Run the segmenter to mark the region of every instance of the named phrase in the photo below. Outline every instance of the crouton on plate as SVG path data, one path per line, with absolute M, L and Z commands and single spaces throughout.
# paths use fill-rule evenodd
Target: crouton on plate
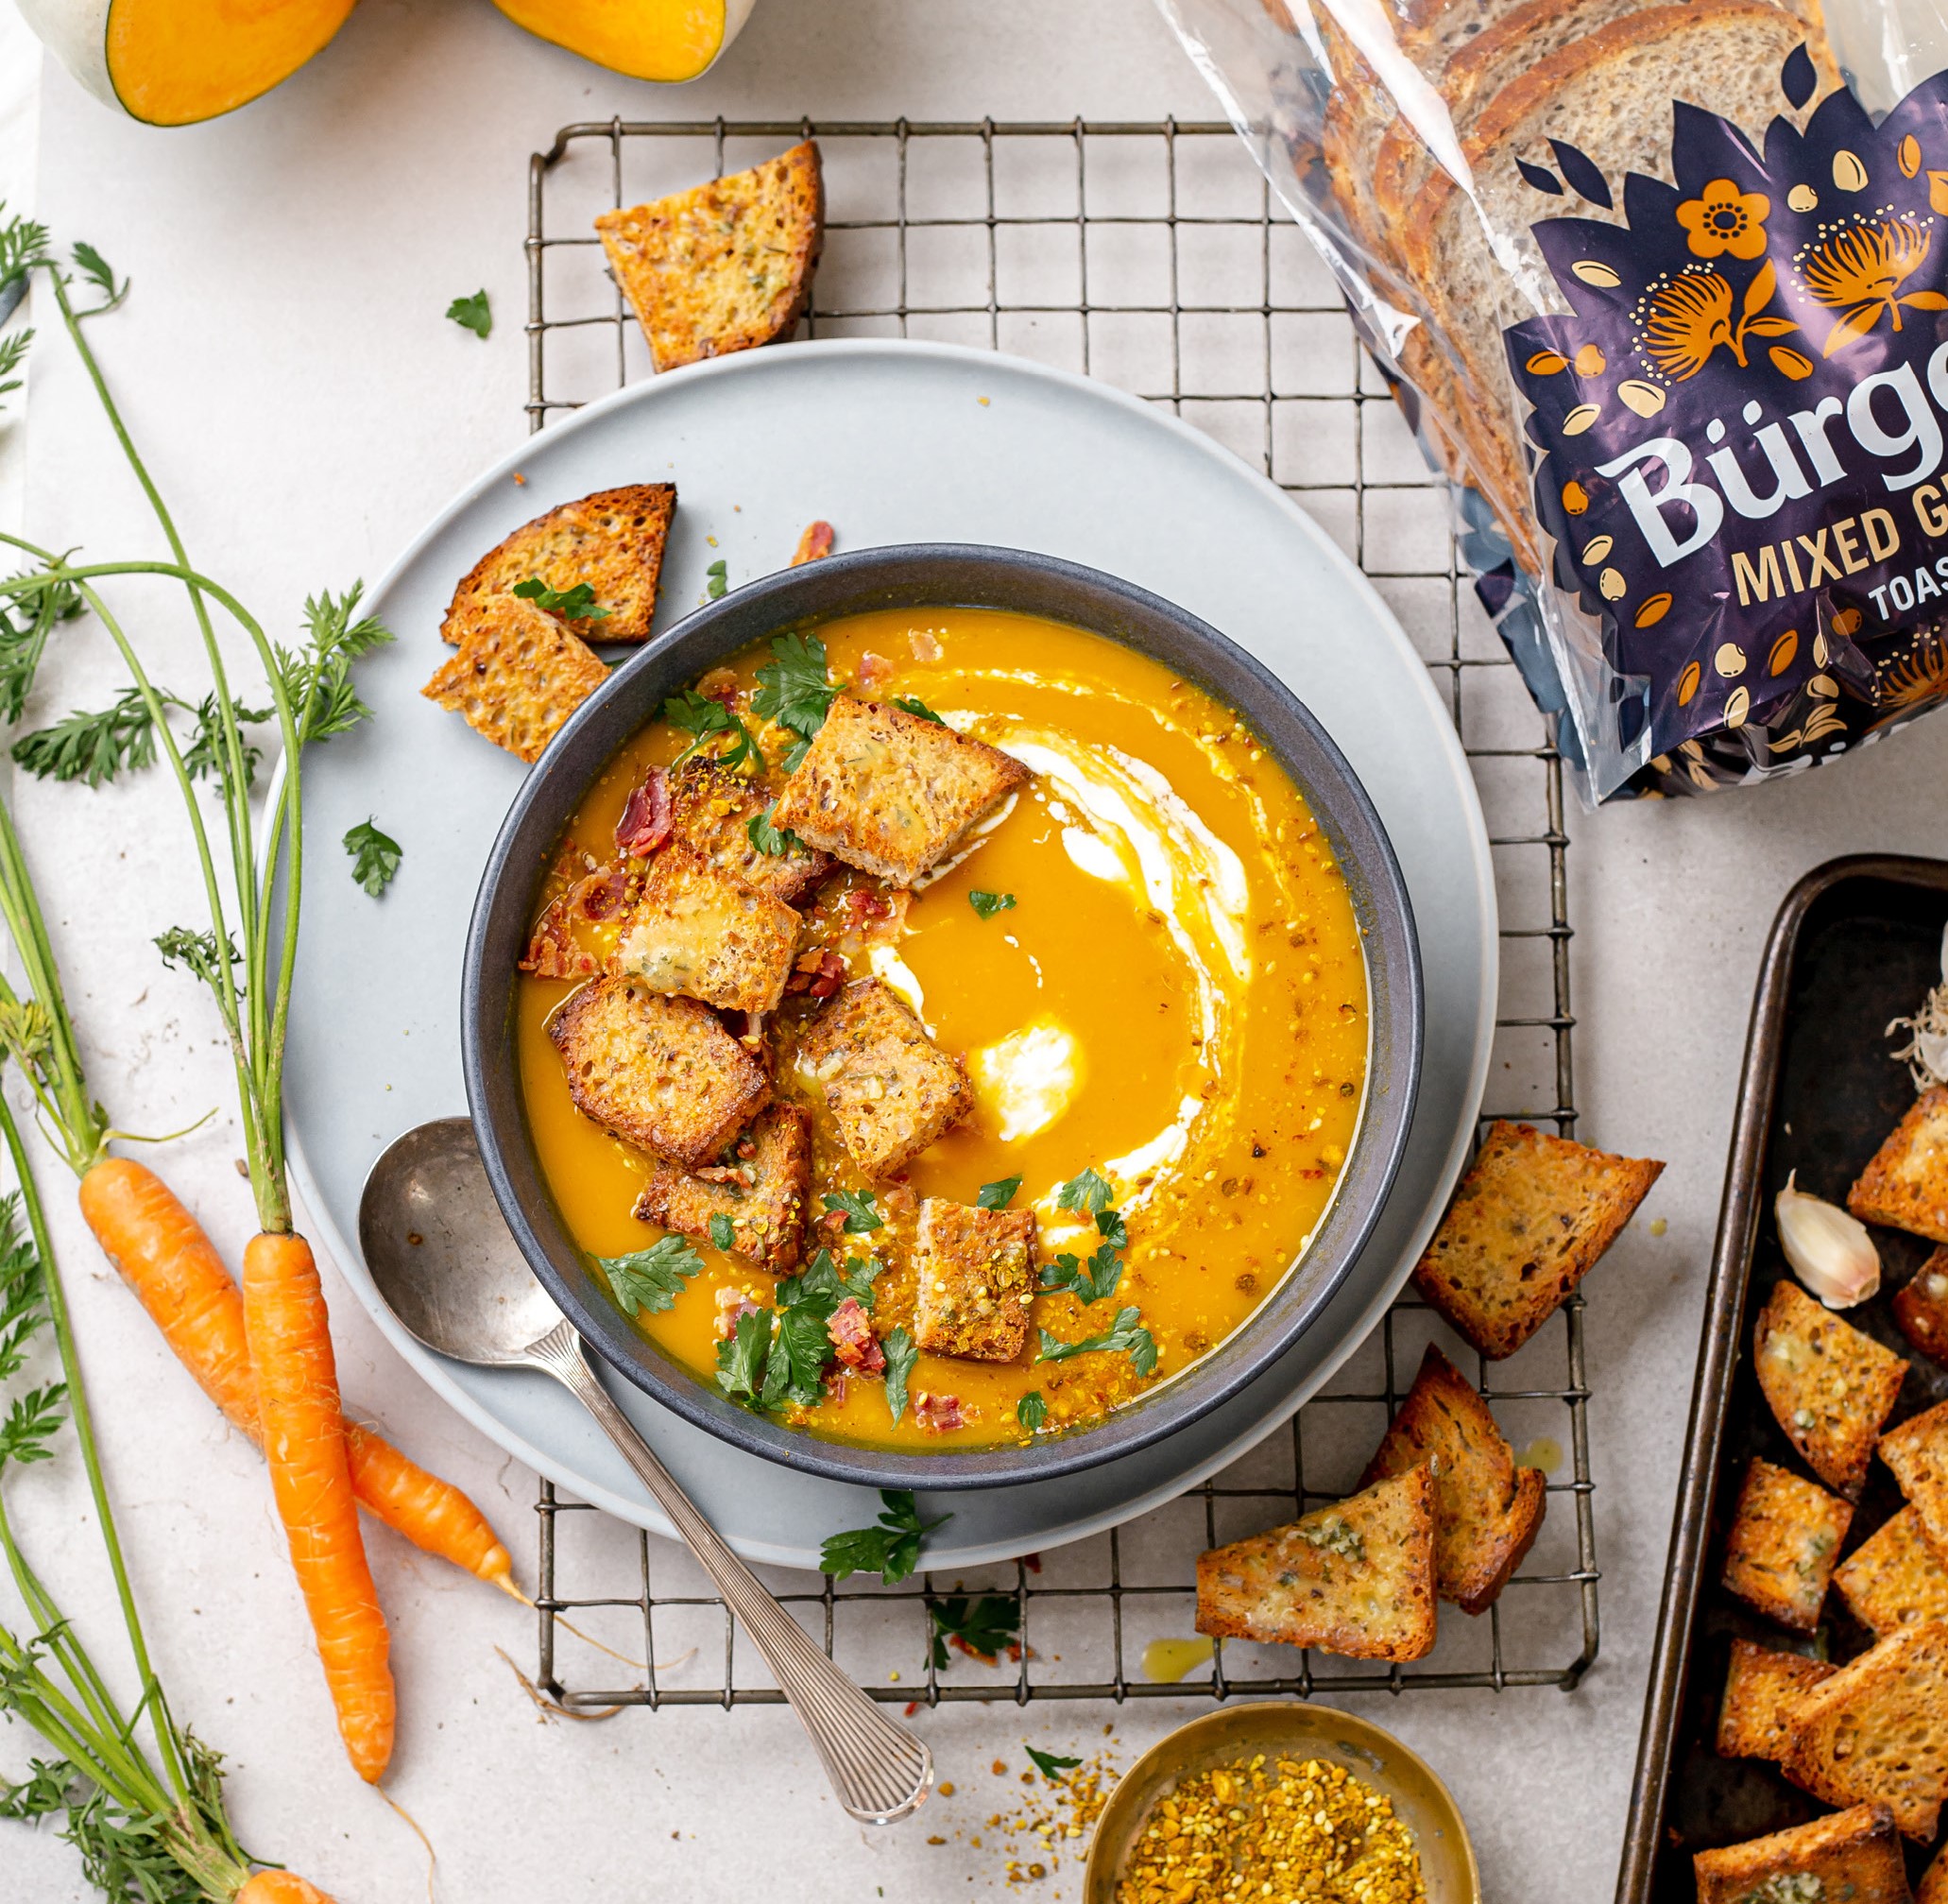
M 1427 1462 L 1434 1484 L 1437 1594 L 1478 1615 L 1494 1602 L 1532 1543 L 1544 1518 L 1546 1498 L 1544 1473 L 1533 1467 L 1518 1466 L 1486 1402 L 1435 1345 L 1428 1345 L 1415 1381 L 1360 1481 L 1362 1487 Z
M 459 714 L 483 737 L 532 764 L 579 705 L 609 678 L 607 668 L 587 645 L 555 618 L 520 596 L 488 595 L 467 612 L 456 649 L 421 691 L 424 696 Z
M 1948 1621 L 1931 1621 L 1902 1627 L 1807 1693 L 1796 1716 L 1786 1769 L 1791 1779 L 1832 1805 L 1876 1803 L 1888 1808 L 1903 1834 L 1923 1844 L 1934 1837 L 1940 1805 L 1948 1791 Z
M 1890 1305 L 1896 1323 L 1910 1344 L 1938 1363 L 1948 1364 L 1948 1246 L 1938 1247 L 1903 1288 L 1893 1295 Z
M 1937 1086 L 1922 1095 L 1881 1146 L 1848 1193 L 1847 1209 L 1861 1220 L 1898 1228 L 1940 1244 L 1948 1244 L 1948 1087 Z
M 1427 1655 L 1436 1639 L 1433 1484 L 1424 1464 L 1291 1523 L 1203 1553 L 1198 1558 L 1196 1631 L 1212 1636 L 1316 1647 L 1349 1657 L 1409 1661 Z
M 1821 1487 L 1763 1459 L 1753 1459 L 1741 1490 L 1727 1545 L 1723 1580 L 1725 1587 L 1782 1625 L 1807 1633 L 1817 1627 L 1837 1552 L 1852 1518 L 1852 1506 Z
M 770 796 L 760 784 L 698 759 L 683 765 L 669 775 L 673 839 L 748 889 L 792 902 L 827 872 L 831 861 L 826 853 L 795 849 L 777 854 L 762 851 L 750 837 L 750 821 L 769 805 Z
M 762 345 L 789 334 L 807 306 L 824 235 L 824 201 L 819 147 L 808 140 L 755 167 L 635 208 L 602 213 L 594 224 L 613 273 L 642 326 L 657 371 Z
M 635 980 L 605 976 L 583 986 L 555 1014 L 548 1028 L 562 1061 L 575 1107 L 644 1150 L 693 1169 L 708 1165 L 771 1098 L 771 1085 L 763 1070 L 707 1007 L 692 999 L 665 997 Z
M 1829 1486 L 1856 1501 L 1871 1463 L 1876 1437 L 1896 1402 L 1908 1364 L 1816 1301 L 1788 1277 L 1778 1281 L 1755 1326 L 1753 1352 L 1757 1381 L 1775 1417 L 1803 1458 Z
M 1948 1620 L 1948 1569 L 1925 1536 L 1916 1509 L 1907 1506 L 1889 1518 L 1853 1552 L 1835 1572 L 1833 1583 L 1860 1622 L 1881 1638 L 1903 1625 L 1924 1620 Z
M 1884 1806 L 1862 1804 L 1759 1839 L 1694 1854 L 1698 1904 L 1796 1904 L 1803 1898 L 1817 1904 L 1909 1904 L 1905 1862 L 1894 1821 Z
M 1734 1638 L 1717 1735 L 1717 1750 L 1722 1757 L 1751 1757 L 1777 1761 L 1783 1758 L 1790 1741 L 1791 1722 L 1805 1692 L 1834 1673 L 1837 1668 L 1818 1660 Z
M 719 1008 L 763 1016 L 776 1009 L 793 969 L 802 920 L 795 910 L 782 901 L 753 890 L 674 842 L 656 856 L 607 962 L 611 974 L 638 979 L 654 991 L 693 998 Z
M 632 1212 L 638 1219 L 702 1241 L 718 1242 L 712 1226 L 720 1220 L 729 1226 L 729 1251 L 776 1275 L 789 1274 L 800 1259 L 812 1171 L 812 1141 L 810 1115 L 800 1106 L 774 1102 L 726 1152 L 722 1162 L 692 1173 L 659 1158 Z
M 918 1347 L 932 1353 L 1008 1363 L 1018 1357 L 1028 1339 L 1034 1278 L 1035 1219 L 1032 1210 L 985 1210 L 935 1197 L 921 1202 L 915 1255 L 917 1295 L 914 1338 Z
M 561 506 L 520 527 L 481 559 L 458 585 L 441 626 L 442 640 L 457 644 L 474 610 L 487 597 L 511 593 L 517 585 L 538 577 L 550 591 L 565 593 L 585 583 L 606 615 L 570 620 L 565 625 L 589 641 L 639 643 L 650 638 L 664 546 L 675 506 L 675 485 L 653 482 L 605 490 Z
M 848 984 L 824 1007 L 798 1044 L 798 1063 L 823 1085 L 827 1102 L 847 1154 L 864 1175 L 875 1180 L 896 1173 L 973 1110 L 972 1089 L 961 1066 L 934 1047 L 915 1016 L 900 997 L 876 978 Z
M 1612 1156 L 1518 1124 L 1495 1123 L 1413 1274 L 1420 1293 L 1480 1352 L 1495 1360 L 1512 1355 L 1551 1315 L 1619 1234 L 1664 1168 L 1662 1162 Z
M 1032 778 L 1028 767 L 998 749 L 904 710 L 839 695 L 777 800 L 773 824 L 792 831 L 808 844 L 901 886 L 910 885 L 951 850 L 996 804 Z
M 1948 1561 L 1948 1402 L 1943 1402 L 1913 1417 L 1882 1436 L 1878 1445 L 1880 1456 L 1892 1471 L 1903 1494 L 1918 1515 L 1922 1531 L 1939 1554 Z

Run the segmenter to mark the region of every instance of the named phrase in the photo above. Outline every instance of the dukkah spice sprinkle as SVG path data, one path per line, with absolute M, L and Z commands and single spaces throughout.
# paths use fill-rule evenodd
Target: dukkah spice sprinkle
M 1156 1806 L 1134 1847 L 1117 1890 L 1117 1904 L 1241 1904 L 1260 1898 L 1301 1904 L 1426 1904 L 1417 1846 L 1389 1799 L 1337 1765 L 1315 1759 L 1269 1761 L 1262 1756 L 1188 1777 Z

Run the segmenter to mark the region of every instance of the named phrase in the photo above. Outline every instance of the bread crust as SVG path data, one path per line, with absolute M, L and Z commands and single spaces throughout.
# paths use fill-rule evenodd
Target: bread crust
M 1948 1619 L 1948 1569 L 1926 1537 L 1917 1511 L 1909 1505 L 1891 1517 L 1836 1569 L 1833 1583 L 1857 1620 L 1879 1638 L 1919 1620 Z
M 1720 1706 L 1716 1745 L 1719 1756 L 1757 1758 L 1779 1762 L 1790 1745 L 1792 1721 L 1805 1693 L 1838 1670 L 1832 1664 L 1734 1638 L 1732 1642 L 1726 1684 Z
M 1913 1416 L 1882 1436 L 1877 1447 L 1881 1458 L 1892 1471 L 1903 1494 L 1916 1513 L 1922 1530 L 1938 1555 L 1948 1562 L 1948 1400 Z
M 1902 1288 L 1893 1295 L 1890 1305 L 1897 1325 L 1912 1347 L 1938 1363 L 1948 1365 L 1948 1246 L 1938 1247 Z
M 1806 1877 L 1817 1880 L 1816 1897 L 1856 1904 L 1908 1904 L 1905 1861 L 1892 1817 L 1883 1806 L 1864 1804 L 1753 1841 L 1693 1854 L 1698 1904 L 1758 1904 L 1761 1899 L 1796 1895 L 1771 1880 Z

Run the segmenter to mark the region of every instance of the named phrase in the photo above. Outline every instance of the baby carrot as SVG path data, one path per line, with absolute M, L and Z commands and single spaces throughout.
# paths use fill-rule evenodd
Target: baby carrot
M 232 1904 L 333 1904 L 333 1899 L 302 1878 L 287 1871 L 267 1869 L 255 1872 L 235 1895 Z
M 461 1489 L 425 1471 L 370 1430 L 347 1418 L 343 1426 L 352 1488 L 359 1501 L 425 1551 L 452 1562 L 518 1599 L 525 1599 L 513 1581 L 510 1555 L 480 1510 Z
M 395 1689 L 387 1662 L 388 1635 L 363 1546 L 351 1484 L 326 1307 L 311 1247 L 297 1234 L 261 1231 L 245 1247 L 243 1291 L 247 1337 L 256 1376 L 265 1453 L 276 1500 L 350 1762 L 367 1782 L 377 1782 L 389 1763 L 395 1722 Z

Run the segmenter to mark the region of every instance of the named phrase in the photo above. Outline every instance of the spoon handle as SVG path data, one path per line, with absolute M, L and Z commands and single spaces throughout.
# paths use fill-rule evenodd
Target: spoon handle
M 762 1655 L 819 1754 L 842 1805 L 852 1817 L 867 1824 L 892 1824 L 911 1814 L 928 1795 L 932 1780 L 931 1755 L 926 1743 L 888 1719 L 779 1604 L 709 1524 L 593 1376 L 579 1335 L 566 1319 L 533 1346 L 529 1355 L 582 1401 L 662 1508 Z

